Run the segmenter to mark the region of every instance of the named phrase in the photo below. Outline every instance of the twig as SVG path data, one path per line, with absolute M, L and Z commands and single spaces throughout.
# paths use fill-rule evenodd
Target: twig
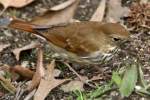
M 25 98 L 24 100 L 30 100 L 34 95 L 36 91 L 36 89 L 35 89 L 29 93 Z
M 0 12 L 0 16 L 2 16 L 2 14 L 6 11 L 7 7 L 3 7 L 5 8 Z

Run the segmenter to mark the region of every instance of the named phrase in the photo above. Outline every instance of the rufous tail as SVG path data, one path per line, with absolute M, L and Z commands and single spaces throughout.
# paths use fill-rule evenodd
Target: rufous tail
M 37 31 L 37 30 L 41 30 L 46 29 L 51 27 L 43 25 L 38 25 L 32 24 L 29 22 L 14 18 L 0 18 L 0 27 L 3 27 L 8 28 L 8 27 L 16 29 L 21 30 L 28 32 L 35 33 L 33 34 L 38 34 Z
M 28 32 L 35 33 L 35 31 L 36 25 L 34 25 L 24 21 L 16 19 L 14 19 L 9 23 L 8 27 L 16 29 L 21 30 Z

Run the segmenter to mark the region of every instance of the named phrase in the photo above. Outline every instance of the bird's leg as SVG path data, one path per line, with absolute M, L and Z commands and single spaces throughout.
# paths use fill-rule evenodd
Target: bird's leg
M 93 65 L 92 68 L 93 66 L 95 70 L 98 70 L 96 71 L 98 75 L 96 76 L 92 76 L 94 77 L 89 80 L 90 82 L 98 80 L 103 80 L 111 77 L 109 76 L 107 71 L 108 69 L 109 68 L 106 69 L 103 67 L 99 65 Z
M 86 77 L 86 78 L 78 74 L 68 63 L 64 62 L 65 65 L 75 74 L 76 74 L 79 79 L 84 83 L 90 86 L 91 87 L 95 88 L 95 86 L 94 85 L 89 83 L 90 80 Z
M 73 73 L 77 75 L 77 76 L 80 80 L 84 80 L 81 75 L 78 74 L 68 63 L 64 62 L 64 63 Z

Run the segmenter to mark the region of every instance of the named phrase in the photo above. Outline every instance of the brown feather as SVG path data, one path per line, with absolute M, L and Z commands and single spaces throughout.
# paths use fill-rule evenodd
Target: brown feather
M 54 27 L 42 26 L 35 25 L 30 23 L 19 20 L 12 20 L 11 22 L 9 21 L 5 21 L 5 25 L 8 25 L 9 27 L 18 29 L 33 33 L 34 34 L 39 35 L 45 38 L 49 41 L 52 48 L 55 48 L 55 50 L 63 55 L 65 54 L 65 58 L 67 54 L 67 56 L 70 60 L 70 58 L 79 62 L 82 62 L 82 60 L 86 62 L 92 62 L 96 61 L 97 62 L 101 59 L 103 59 L 103 55 L 109 54 L 110 50 L 111 51 L 117 46 L 115 40 L 114 42 L 113 38 L 127 39 L 129 37 L 129 33 L 125 28 L 118 24 L 111 23 L 107 23 L 103 24 L 98 22 L 78 22 L 72 23 L 65 25 L 59 25 Z M 1 22 L 0 24 L 1 26 Z

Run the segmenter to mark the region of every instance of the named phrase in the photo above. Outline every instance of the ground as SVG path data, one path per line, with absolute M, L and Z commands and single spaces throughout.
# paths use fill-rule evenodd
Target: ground
M 137 63 L 141 64 L 144 75 L 145 80 L 148 82 L 150 81 L 149 76 L 150 78 L 150 55 L 149 57 L 150 51 L 150 36 L 148 32 L 142 32 L 144 31 L 137 32 L 133 31 L 131 37 L 132 37 L 131 41 L 122 45 L 122 50 L 117 54 L 116 54 L 110 62 L 106 64 L 99 65 L 104 71 L 106 75 L 106 77 L 102 78 L 103 79 L 99 81 L 96 83 L 104 84 L 108 82 L 111 79 L 112 71 L 117 69 L 122 66 L 126 66 L 127 63 L 131 63 L 136 60 Z M 24 46 L 28 44 L 32 41 L 39 41 L 43 44 L 45 45 L 44 52 L 44 59 L 45 63 L 49 62 L 51 54 L 50 48 L 47 42 L 29 33 L 26 33 L 21 31 L 9 29 L 3 29 L 1 30 L 0 31 L 0 44 L 5 44 L 9 43 L 10 47 L 7 48 L 0 53 L 0 65 L 7 64 L 11 66 L 18 64 L 20 64 L 25 61 L 29 61 L 31 65 L 36 63 L 36 55 L 35 50 L 26 51 L 21 54 L 20 61 L 16 61 L 15 57 L 11 51 L 12 49 Z M 29 5 L 20 9 L 12 8 L 7 9 L 3 16 L 11 15 L 12 16 L 14 15 L 20 18 L 22 18 L 26 20 L 30 20 L 31 19 L 35 16 L 39 14 L 42 7 L 46 7 L 49 8 L 57 4 L 61 3 L 66 0 L 36 0 L 36 1 Z M 80 4 L 76 13 L 75 18 L 76 19 L 84 21 L 85 20 L 89 20 L 92 15 L 97 7 L 100 1 L 101 0 L 81 0 Z M 56 89 L 52 90 L 52 91 L 49 95 L 46 100 L 59 100 L 63 98 L 65 100 L 75 100 L 76 96 L 73 92 L 68 93 L 64 93 L 58 86 Z M 100 73 L 92 66 L 82 66 L 74 64 L 73 65 L 74 68 L 79 74 L 91 77 Z M 66 67 L 61 68 L 61 63 L 60 65 L 58 61 L 57 68 L 62 70 L 61 77 L 62 78 L 75 78 L 76 76 Z M 120 100 L 120 98 L 116 92 L 114 92 L 106 94 L 105 99 L 106 100 L 110 98 L 113 100 Z M 142 98 L 146 98 L 143 100 L 148 100 L 148 98 L 139 96 L 135 93 L 134 93 L 128 98 L 124 100 L 142 100 Z M 131 2 L 127 2 L 129 1 L 127 0 L 123 0 L 123 5 L 125 5 L 129 6 L 132 1 L 133 0 L 129 0 Z M 10 95 L 9 99 L 5 98 L 6 96 L 1 99 L 4 100 L 11 100 L 11 96 Z M 87 91 L 91 89 L 90 87 L 86 86 Z M 111 95 L 115 94 L 115 96 Z

